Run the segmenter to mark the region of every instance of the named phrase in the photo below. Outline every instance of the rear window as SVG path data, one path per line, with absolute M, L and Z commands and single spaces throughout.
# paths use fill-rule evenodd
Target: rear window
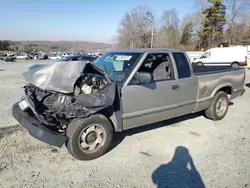
M 177 68 L 178 76 L 180 79 L 190 77 L 191 75 L 189 63 L 187 60 L 186 56 L 182 53 L 178 53 L 177 52 L 173 53 L 173 54 L 176 64 Z

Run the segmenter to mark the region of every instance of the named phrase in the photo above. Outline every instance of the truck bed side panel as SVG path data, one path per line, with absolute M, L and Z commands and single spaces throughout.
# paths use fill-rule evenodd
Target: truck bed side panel
M 224 71 L 218 71 L 203 73 L 197 73 L 198 82 L 198 86 L 197 105 L 194 111 L 195 112 L 206 109 L 209 107 L 213 100 L 214 95 L 221 89 L 225 87 L 230 87 L 231 89 L 232 95 L 233 95 L 238 92 L 241 92 L 244 87 L 244 69 L 237 69 L 239 70 L 232 69 L 228 69 Z

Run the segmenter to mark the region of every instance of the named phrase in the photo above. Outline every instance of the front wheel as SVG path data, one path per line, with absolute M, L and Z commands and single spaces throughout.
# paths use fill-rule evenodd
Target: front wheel
M 215 96 L 214 100 L 209 108 L 205 111 L 205 116 L 209 119 L 213 119 L 211 120 L 217 121 L 223 119 L 227 113 L 229 105 L 229 101 L 228 97 L 226 93 L 222 91 L 219 91 Z
M 94 115 L 84 119 L 74 119 L 69 125 L 67 129 L 67 134 L 69 138 L 66 144 L 66 146 L 70 154 L 75 158 L 79 160 L 92 160 L 101 156 L 105 154 L 108 150 L 111 144 L 113 136 L 113 128 L 110 122 L 105 116 L 101 115 Z

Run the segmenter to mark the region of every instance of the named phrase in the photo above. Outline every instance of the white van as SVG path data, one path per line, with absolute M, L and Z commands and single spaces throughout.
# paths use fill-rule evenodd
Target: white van
M 241 66 L 246 66 L 247 64 L 247 47 L 223 47 L 219 48 L 212 48 L 208 50 L 199 57 L 191 62 L 197 65 L 216 66 L 230 66 L 234 68 L 237 68 Z

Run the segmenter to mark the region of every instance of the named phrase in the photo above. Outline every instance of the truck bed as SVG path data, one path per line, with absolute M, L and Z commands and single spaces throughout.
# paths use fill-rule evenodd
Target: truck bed
M 222 89 L 229 90 L 232 95 L 231 94 L 231 99 L 235 98 L 236 96 L 241 94 L 242 90 L 244 87 L 244 77 L 245 69 L 243 68 L 239 68 L 237 69 L 229 67 L 207 66 L 196 66 L 194 70 L 195 75 L 197 76 L 198 82 L 197 104 L 195 111 L 199 111 L 200 109 L 204 109 L 208 107 L 211 103 L 213 99 L 214 94 L 219 90 Z

